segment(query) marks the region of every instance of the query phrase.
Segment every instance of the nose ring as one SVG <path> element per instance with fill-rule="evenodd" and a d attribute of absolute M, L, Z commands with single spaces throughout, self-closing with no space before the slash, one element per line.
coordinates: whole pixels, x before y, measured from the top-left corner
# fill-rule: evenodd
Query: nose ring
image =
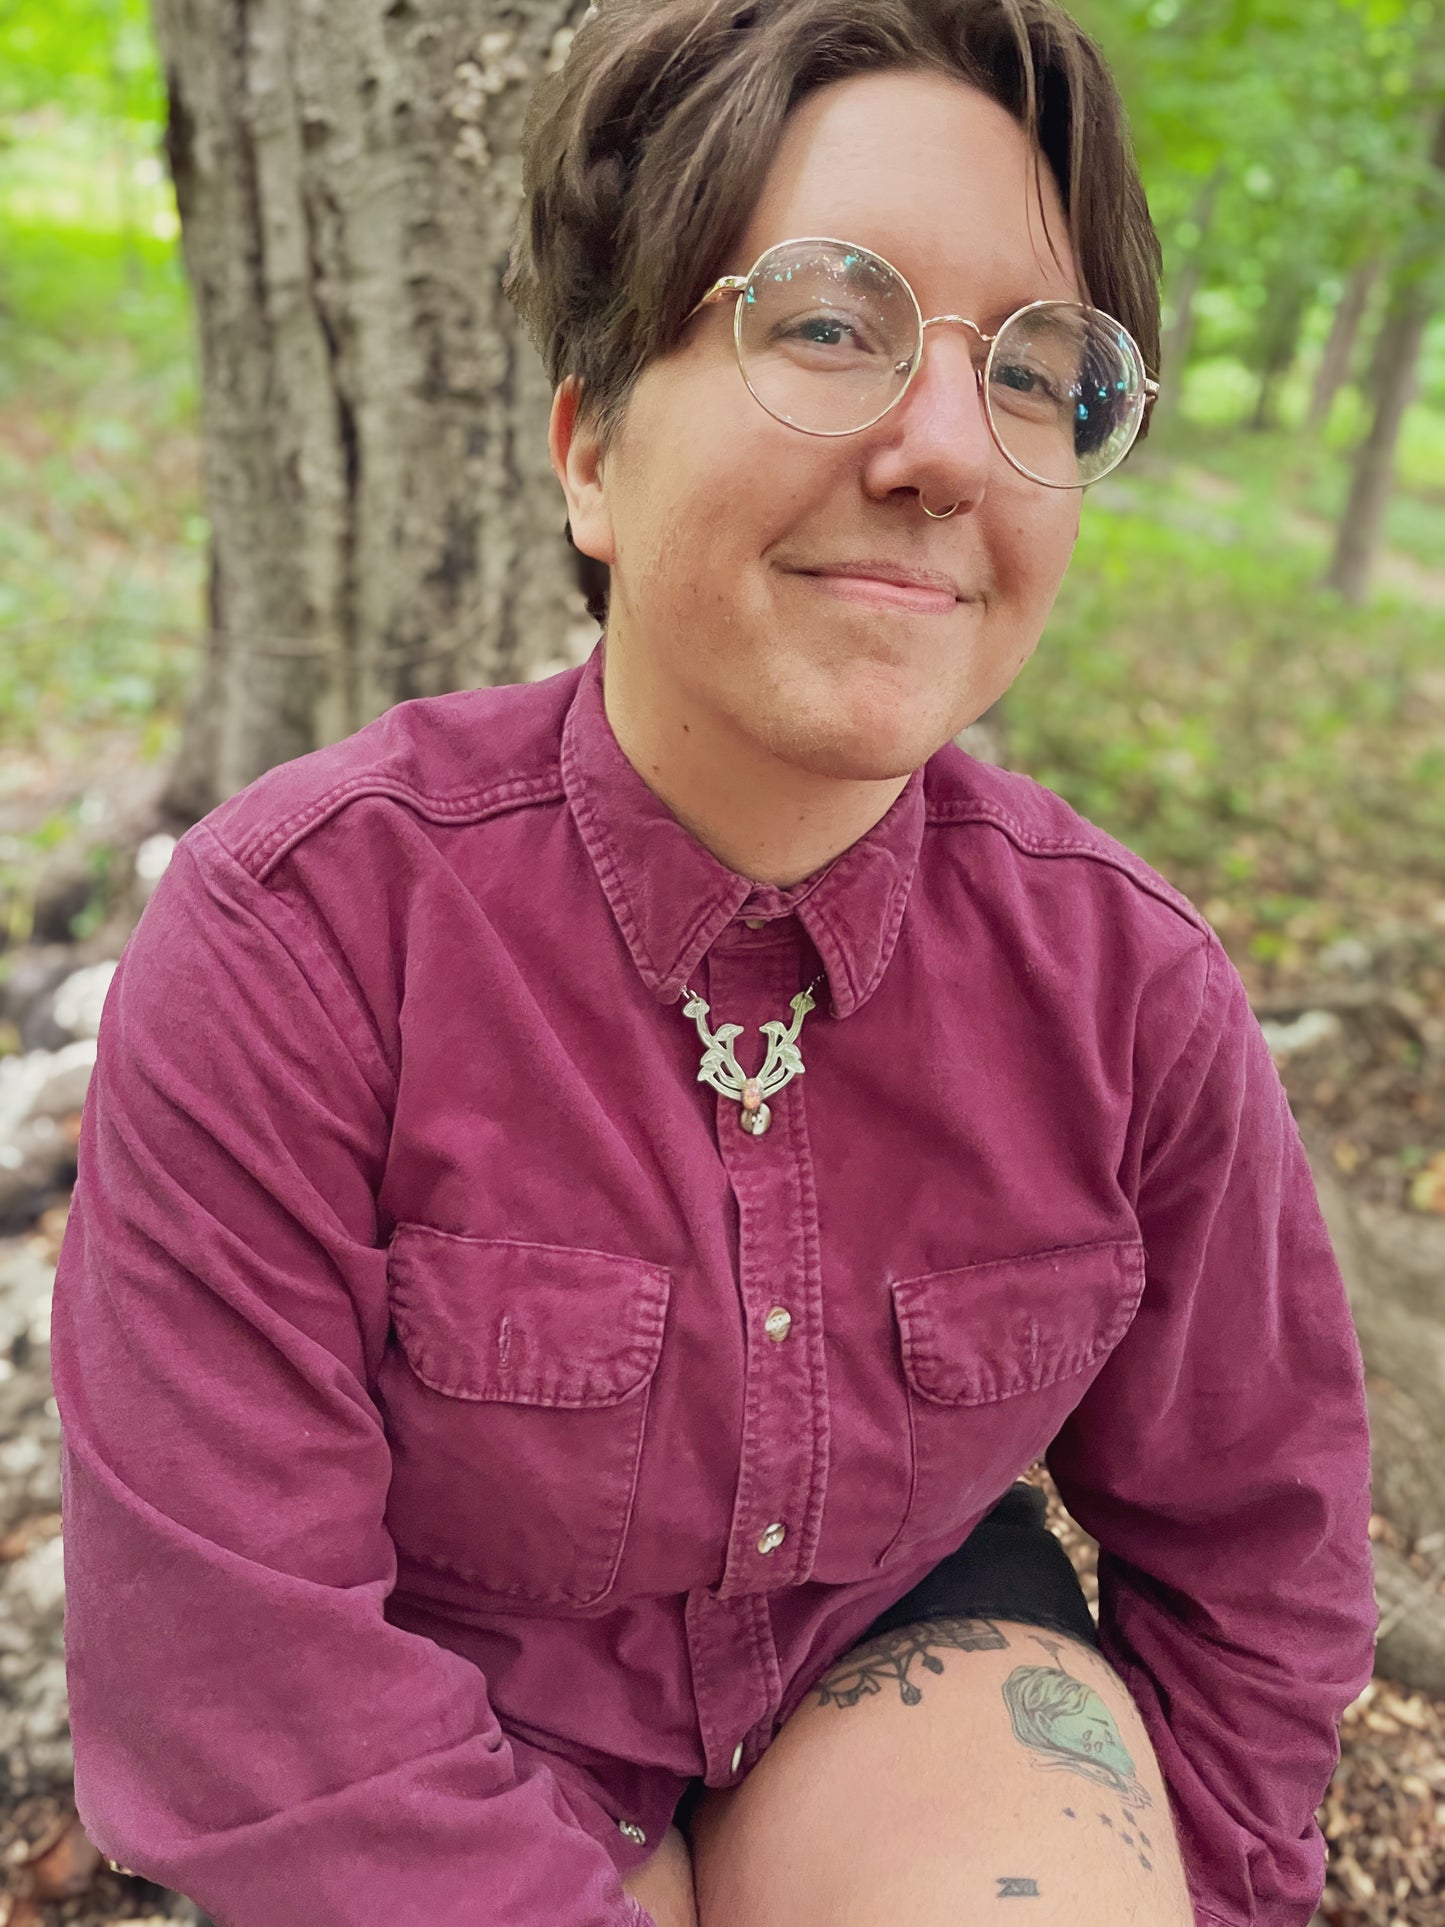
<path fill-rule="evenodd" d="M 932 519 L 946 519 L 954 513 L 958 505 L 956 501 L 949 509 L 939 512 L 929 511 L 920 494 L 920 501 L 924 513 Z"/>

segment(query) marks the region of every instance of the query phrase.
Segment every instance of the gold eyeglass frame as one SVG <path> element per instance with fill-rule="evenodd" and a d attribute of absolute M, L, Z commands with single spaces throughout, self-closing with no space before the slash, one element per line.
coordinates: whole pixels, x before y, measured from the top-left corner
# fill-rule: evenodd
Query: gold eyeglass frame
<path fill-rule="evenodd" d="M 1068 490 L 1087 488 L 1114 471 L 1133 448 L 1146 416 L 1159 394 L 1159 383 L 1148 375 L 1143 354 L 1131 333 L 1113 316 L 1086 303 L 1051 298 L 1028 303 L 1009 316 L 993 334 L 986 334 L 971 318 L 950 314 L 924 318 L 914 290 L 905 275 L 877 251 L 831 236 L 814 235 L 790 238 L 766 248 L 746 274 L 719 277 L 683 319 L 684 327 L 701 308 L 734 295 L 733 332 L 739 371 L 751 395 L 772 418 L 802 433 L 832 438 L 860 433 L 876 424 L 903 399 L 924 359 L 927 326 L 953 321 L 971 329 L 989 350 L 982 367 L 973 366 L 989 432 L 998 450 L 1016 471 L 1045 487 Z M 895 276 L 907 292 L 917 318 L 919 347 L 902 387 L 870 421 L 842 431 L 809 429 L 776 414 L 758 395 L 748 378 L 742 347 L 742 297 L 769 255 L 812 242 L 825 242 L 874 259 Z M 1087 482 L 1059 483 L 1033 473 L 1007 450 L 994 423 L 988 389 L 995 346 L 1001 335 L 1019 318 L 1041 307 L 1065 306 L 1100 316 L 1127 341 L 1140 369 L 1142 401 L 1137 412 L 1130 440 L 1112 464 Z"/>

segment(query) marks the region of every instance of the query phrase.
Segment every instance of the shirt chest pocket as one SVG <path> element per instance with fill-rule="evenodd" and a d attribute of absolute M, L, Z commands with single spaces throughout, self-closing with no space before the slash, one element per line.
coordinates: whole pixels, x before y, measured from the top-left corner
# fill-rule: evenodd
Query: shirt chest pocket
<path fill-rule="evenodd" d="M 386 1522 L 402 1554 L 463 1578 L 497 1600 L 574 1605 L 595 1602 L 614 1582 L 631 1517 L 653 1376 L 660 1356 L 671 1278 L 668 1270 L 638 1259 L 574 1248 L 466 1237 L 402 1223 L 389 1248 L 388 1273 L 395 1338 L 383 1361 L 379 1393 L 394 1462 Z"/>
<path fill-rule="evenodd" d="M 1044 1451 L 1132 1321 L 1142 1296 L 1145 1275 L 1143 1241 L 1129 1239 L 1066 1247 L 941 1271 L 891 1283 L 904 1384 L 909 1441 L 910 1483 L 905 1516 L 879 1563 L 903 1562 L 936 1545 L 940 1556 L 961 1542 L 966 1525 Z"/>

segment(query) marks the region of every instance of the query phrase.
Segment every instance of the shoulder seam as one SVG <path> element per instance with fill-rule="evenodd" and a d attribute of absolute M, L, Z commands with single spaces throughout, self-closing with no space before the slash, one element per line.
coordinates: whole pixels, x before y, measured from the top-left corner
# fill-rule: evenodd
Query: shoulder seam
<path fill-rule="evenodd" d="M 385 796 L 409 806 L 431 821 L 451 823 L 479 821 L 510 811 L 562 800 L 565 794 L 559 768 L 537 776 L 505 778 L 482 789 L 441 797 L 418 789 L 397 777 L 365 771 L 349 776 L 281 821 L 263 828 L 228 854 L 262 884 L 274 868 L 298 844 L 347 803 L 368 795 Z"/>
<path fill-rule="evenodd" d="M 360 1021 L 355 1036 L 338 1018 L 336 1004 L 323 990 L 297 944 L 270 919 L 280 914 L 297 926 L 292 934 L 307 938 L 311 934 L 298 924 L 296 913 L 275 891 L 265 891 L 266 915 L 237 895 L 235 888 L 220 879 L 227 901 L 259 928 L 307 984 L 320 1007 L 326 1011 L 344 1047 L 348 1049 L 361 1075 L 366 1076 L 358 1046 L 369 1047 L 373 1064 L 379 1067 L 384 1081 L 395 1087 L 396 1074 L 359 998 L 347 998 L 346 1005 Z M 245 867 L 204 818 L 186 836 L 209 844 L 225 863 L 234 864 L 259 889 L 264 882 Z M 177 854 L 184 847 L 195 872 L 205 878 L 195 847 L 182 839 L 177 846 Z"/>
<path fill-rule="evenodd" d="M 1101 847 L 1084 837 L 1040 836 L 1027 829 L 1014 818 L 986 800 L 974 798 L 930 803 L 926 820 L 945 826 L 981 822 L 1001 831 L 1025 854 L 1038 857 L 1077 856 L 1104 863 L 1128 879 L 1134 886 L 1174 911 L 1184 921 L 1208 937 L 1211 927 L 1194 904 L 1165 879 L 1143 875 L 1126 859 L 1129 853 Z"/>

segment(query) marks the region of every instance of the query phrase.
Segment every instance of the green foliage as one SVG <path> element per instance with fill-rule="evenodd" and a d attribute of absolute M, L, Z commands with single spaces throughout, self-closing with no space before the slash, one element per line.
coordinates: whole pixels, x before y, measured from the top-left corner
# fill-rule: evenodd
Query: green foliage
<path fill-rule="evenodd" d="M 1300 535 L 1287 499 L 1289 440 L 1264 445 L 1247 485 L 1200 491 L 1201 471 L 1137 459 L 1090 497 L 1074 562 L 1036 656 L 1008 696 L 1009 757 L 1154 864 L 1261 963 L 1290 962 L 1302 945 L 1445 894 L 1445 630 L 1438 609 L 1386 597 L 1369 610 L 1350 609 L 1317 588 L 1319 547 Z M 1445 604 L 1445 571 L 1433 583 Z"/>
<path fill-rule="evenodd" d="M 1264 366 L 1275 349 L 1288 352 L 1311 307 L 1332 305 L 1348 270 L 1366 255 L 1395 252 L 1429 217 L 1426 149 L 1431 115 L 1445 95 L 1445 0 L 1074 0 L 1073 11 L 1100 42 L 1120 80 L 1165 257 L 1166 322 L 1172 315 L 1172 291 L 1184 262 L 1196 260 L 1208 291 L 1223 298 L 1199 303 L 1198 353 L 1236 357 L 1252 370 Z M 1217 175 L 1212 205 L 1205 185 Z"/>
<path fill-rule="evenodd" d="M 43 107 L 57 107 L 70 116 L 154 123 L 162 117 L 162 91 L 144 0 L 0 0 L 0 120 Z"/>
<path fill-rule="evenodd" d="M 144 0 L 0 0 L 0 129 L 9 128 L 10 144 L 0 143 L 0 726 L 9 756 L 84 763 L 88 737 L 110 729 L 138 731 L 151 756 L 168 740 L 196 659 L 205 526 L 199 512 L 195 382 L 188 296 L 176 242 L 175 208 L 158 150 L 163 98 Z M 63 813 L 47 819 L 29 838 L 38 852 L 75 829 Z"/>
<path fill-rule="evenodd" d="M 8 305 L 0 317 L 0 731 L 9 753 L 85 758 L 81 743 L 91 729 L 144 728 L 157 751 L 156 720 L 174 719 L 195 664 L 206 526 L 200 513 L 195 388 L 187 296 L 173 245 L 140 235 L 15 222 L 0 212 Z"/>

